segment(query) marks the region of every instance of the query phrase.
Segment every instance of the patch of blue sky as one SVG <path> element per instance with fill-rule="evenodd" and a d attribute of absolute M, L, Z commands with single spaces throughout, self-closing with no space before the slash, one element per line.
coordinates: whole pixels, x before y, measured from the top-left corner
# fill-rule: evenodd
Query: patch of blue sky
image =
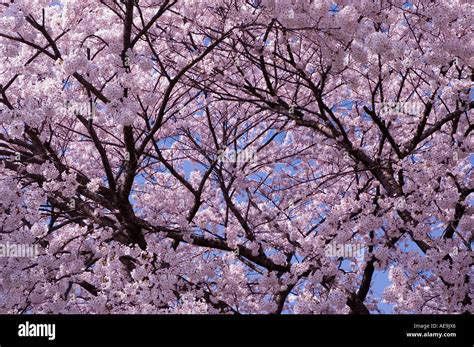
<path fill-rule="evenodd" d="M 210 44 L 211 46 L 212 41 L 212 38 L 207 36 L 203 39 L 203 43 L 207 48 Z"/>
<path fill-rule="evenodd" d="M 371 289 L 372 291 L 372 296 L 377 299 L 377 307 L 380 312 L 384 314 L 389 314 L 394 313 L 394 309 L 393 305 L 388 303 L 384 302 L 383 297 L 383 293 L 386 288 L 391 284 L 390 280 L 388 276 L 388 270 L 375 270 L 373 274 L 372 281 L 373 285 Z"/>
<path fill-rule="evenodd" d="M 279 131 L 279 132 L 276 136 L 274 135 L 278 132 L 277 131 L 276 129 L 270 129 L 263 138 L 262 144 L 268 141 L 273 137 L 271 136 L 275 136 L 276 137 L 272 140 L 280 144 L 285 140 L 287 133 L 286 131 Z"/>

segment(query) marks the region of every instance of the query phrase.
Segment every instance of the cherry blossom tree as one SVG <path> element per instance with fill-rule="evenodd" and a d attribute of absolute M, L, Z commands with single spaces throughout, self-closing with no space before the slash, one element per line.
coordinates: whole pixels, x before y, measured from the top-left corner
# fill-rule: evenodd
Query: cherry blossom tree
<path fill-rule="evenodd" d="M 473 175 L 469 154 L 473 149 L 472 95 L 474 44 L 472 18 L 474 7 L 467 1 L 337 1 L 221 0 L 199 1 L 163 0 L 5 0 L 0 5 L 0 243 L 39 245 L 39 254 L 35 258 L 0 257 L 0 313 L 342 313 L 363 314 L 379 312 L 381 302 L 389 303 L 397 313 L 472 313 Z M 390 282 L 381 296 L 373 291 L 375 273 L 388 273 Z M 347 254 L 353 245 L 362 245 L 363 254 Z"/>

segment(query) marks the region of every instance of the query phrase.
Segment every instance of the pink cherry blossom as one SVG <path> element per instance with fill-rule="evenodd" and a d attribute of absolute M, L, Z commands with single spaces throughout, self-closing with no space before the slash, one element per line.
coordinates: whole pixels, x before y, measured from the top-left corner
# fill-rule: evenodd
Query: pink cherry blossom
<path fill-rule="evenodd" d="M 16 0 L 0 5 L 0 243 L 38 245 L 39 253 L 34 258 L 0 257 L 0 313 L 358 313 L 378 313 L 385 302 L 397 313 L 472 313 L 472 252 L 473 208 L 472 141 L 473 5 L 467 1 L 336 1 L 257 1 L 179 1 L 157 0 L 126 1 Z M 377 276 L 387 275 L 389 284 L 377 292 Z M 329 255 L 328 246 L 341 252 Z"/>

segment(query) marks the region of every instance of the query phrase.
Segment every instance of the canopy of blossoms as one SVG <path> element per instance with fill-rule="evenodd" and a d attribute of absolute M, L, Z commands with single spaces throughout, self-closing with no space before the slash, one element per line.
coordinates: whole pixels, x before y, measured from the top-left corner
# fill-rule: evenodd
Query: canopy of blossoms
<path fill-rule="evenodd" d="M 199 1 L 155 0 L 15 0 L 0 2 L 0 244 L 37 246 L 35 257 L 0 256 L 0 313 L 377 313 L 385 303 L 398 313 L 460 313 L 473 311 L 472 274 L 473 207 L 472 134 L 474 128 L 472 92 L 474 59 L 473 6 L 470 1 L 353 1 L 213 0 Z M 388 274 L 388 285 L 378 291 L 373 289 L 381 275 Z"/>

